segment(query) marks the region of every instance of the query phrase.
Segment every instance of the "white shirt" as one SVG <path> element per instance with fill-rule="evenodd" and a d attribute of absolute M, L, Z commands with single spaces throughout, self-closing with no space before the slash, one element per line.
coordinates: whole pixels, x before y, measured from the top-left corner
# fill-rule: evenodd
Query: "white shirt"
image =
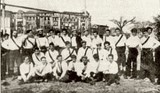
<path fill-rule="evenodd" d="M 44 75 L 48 73 L 52 73 L 53 71 L 52 66 L 50 64 L 46 63 L 47 64 L 41 64 L 35 67 L 35 71 L 36 69 L 39 73 L 40 72 L 41 75 Z"/>
<path fill-rule="evenodd" d="M 72 59 L 69 57 L 68 59 L 67 57 L 72 53 L 72 55 L 76 55 L 76 53 L 75 50 L 73 50 L 72 48 L 69 48 L 69 50 L 66 48 L 62 50 L 61 54 L 64 61 L 65 59 L 68 60 Z M 70 50 L 70 51 L 69 51 Z M 72 52 L 73 52 L 73 53 Z M 67 59 L 66 59 L 67 58 Z"/>
<path fill-rule="evenodd" d="M 103 38 L 103 43 L 106 41 L 110 42 L 110 45 L 113 47 L 115 47 L 115 38 L 112 36 L 111 35 L 107 36 L 104 35 Z"/>
<path fill-rule="evenodd" d="M 40 65 L 41 63 L 41 61 L 40 61 L 43 56 L 44 58 L 44 53 L 40 52 L 39 56 L 38 54 L 37 56 L 34 52 L 32 55 L 33 62 L 34 62 L 36 66 Z"/>
<path fill-rule="evenodd" d="M 35 45 L 35 42 L 36 42 L 35 38 L 32 38 L 27 36 L 27 35 L 22 36 L 24 37 L 24 40 L 23 41 L 25 43 L 25 45 L 23 45 L 23 46 L 25 49 L 31 49 L 34 47 L 33 45 Z M 24 41 L 25 40 L 25 42 Z M 32 44 L 34 44 L 32 45 Z M 28 38 L 27 37 L 28 37 Z"/>
<path fill-rule="evenodd" d="M 103 72 L 107 70 L 108 63 L 106 62 L 108 61 L 100 61 L 100 66 L 99 64 L 98 72 Z"/>
<path fill-rule="evenodd" d="M 2 42 L 2 47 L 9 50 L 19 50 L 19 47 L 21 47 L 22 46 L 22 39 L 20 37 L 15 38 L 13 37 L 13 40 L 10 38 L 8 40 L 6 40 L 4 42 Z M 13 41 L 13 40 L 17 43 L 15 44 Z M 16 44 L 18 44 L 16 45 Z M 17 46 L 17 45 L 19 45 Z M 19 46 L 19 47 L 18 46 Z"/>
<path fill-rule="evenodd" d="M 73 47 L 77 47 L 76 37 L 75 36 L 71 38 L 71 44 Z"/>
<path fill-rule="evenodd" d="M 111 54 L 115 55 L 114 56 L 114 61 L 117 61 L 118 57 L 117 52 L 115 49 L 116 48 L 110 48 L 109 50 L 105 49 L 104 48 L 105 53 L 104 51 L 105 55 L 104 60 L 106 60 L 107 59 L 108 61 L 108 55 Z"/>
<path fill-rule="evenodd" d="M 105 51 L 105 50 L 101 48 L 102 49 L 97 49 L 97 48 L 93 50 L 93 55 L 96 54 L 99 54 L 99 59 L 101 60 L 105 60 L 106 59 L 105 56 L 106 58 Z M 98 52 L 99 53 L 97 53 L 97 52 Z"/>
<path fill-rule="evenodd" d="M 31 62 L 30 64 L 22 63 L 20 66 L 20 71 L 21 75 L 24 75 L 30 73 L 33 69 L 33 64 Z"/>
<path fill-rule="evenodd" d="M 49 47 L 49 43 L 46 37 L 40 37 L 36 39 L 37 46 L 39 47 L 39 48 L 43 46 L 48 47 Z"/>
<path fill-rule="evenodd" d="M 126 42 L 126 45 L 130 48 L 136 48 L 137 46 L 141 47 L 141 42 L 138 36 L 132 36 L 128 38 Z"/>
<path fill-rule="evenodd" d="M 159 46 L 160 44 L 160 42 L 154 38 L 152 37 L 150 37 L 148 41 L 143 45 L 142 44 L 142 48 L 155 48 Z M 144 37 L 142 38 L 141 39 L 141 43 L 143 44 L 146 40 L 148 38 Z"/>
<path fill-rule="evenodd" d="M 57 45 L 58 41 L 56 41 L 58 36 L 54 35 L 56 36 L 49 36 L 48 39 L 49 44 L 52 43 L 55 45 Z"/>
<path fill-rule="evenodd" d="M 117 47 L 120 47 L 125 46 L 126 40 L 126 36 L 122 34 L 120 35 L 115 37 L 115 44 L 116 44 L 122 35 L 123 35 L 123 36 L 117 45 Z"/>
<path fill-rule="evenodd" d="M 88 36 L 82 36 L 82 40 L 85 41 L 86 41 L 86 45 L 89 46 L 91 46 L 91 38 L 88 34 Z"/>
<path fill-rule="evenodd" d="M 106 74 L 117 74 L 118 72 L 118 67 L 117 63 L 113 61 L 112 63 L 110 62 L 108 62 L 107 70 L 103 72 Z"/>
<path fill-rule="evenodd" d="M 95 38 L 94 36 L 93 39 L 91 42 L 91 46 L 92 48 L 96 48 L 98 46 L 96 45 L 100 43 L 103 44 L 103 43 L 102 39 L 98 36 Z"/>
<path fill-rule="evenodd" d="M 49 63 L 53 61 L 54 59 L 55 62 L 56 60 L 56 58 L 59 54 L 57 50 L 52 51 L 50 50 L 46 52 L 45 55 L 47 62 L 49 62 Z M 50 54 L 49 55 L 49 53 L 50 53 Z M 51 59 L 51 57 L 52 57 L 52 58 Z M 53 59 L 53 60 L 52 60 L 52 59 Z"/>
<path fill-rule="evenodd" d="M 77 60 L 80 60 L 83 55 L 84 57 L 85 52 L 87 48 L 88 47 L 84 48 L 82 47 L 80 48 L 79 48 L 77 56 Z M 91 60 L 93 59 L 92 55 L 92 51 L 89 47 L 86 53 L 86 55 L 90 61 Z"/>

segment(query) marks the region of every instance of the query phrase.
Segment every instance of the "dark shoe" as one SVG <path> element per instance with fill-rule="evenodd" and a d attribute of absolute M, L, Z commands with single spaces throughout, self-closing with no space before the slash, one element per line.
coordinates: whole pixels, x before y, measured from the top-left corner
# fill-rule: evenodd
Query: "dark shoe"
<path fill-rule="evenodd" d="M 1 84 L 1 85 L 5 86 L 9 86 L 11 84 L 6 81 Z"/>

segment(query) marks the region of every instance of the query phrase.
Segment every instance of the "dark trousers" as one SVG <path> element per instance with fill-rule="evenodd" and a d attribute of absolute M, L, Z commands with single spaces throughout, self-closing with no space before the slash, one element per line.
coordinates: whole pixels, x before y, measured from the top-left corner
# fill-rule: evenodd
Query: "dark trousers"
<path fill-rule="evenodd" d="M 121 63 L 124 68 L 126 65 L 126 58 L 125 51 L 125 47 L 116 47 L 116 49 L 118 57 L 117 62 L 119 68 L 120 67 Z M 119 69 L 119 71 L 121 71 L 120 68 Z"/>
<path fill-rule="evenodd" d="M 8 58 L 8 53 L 6 53 L 2 55 L 1 58 L 2 58 L 1 61 L 1 78 L 2 80 L 5 79 L 6 73 L 8 71 L 7 68 L 8 60 L 7 62 Z"/>
<path fill-rule="evenodd" d="M 120 78 L 119 78 L 118 74 L 104 74 L 104 77 L 105 81 L 109 84 L 107 85 L 111 85 L 111 84 L 119 82 Z"/>
<path fill-rule="evenodd" d="M 78 76 L 76 72 L 72 71 L 69 71 L 69 69 L 66 73 L 66 75 L 59 81 L 67 83 L 70 82 L 75 81 L 76 82 L 81 81 L 81 77 Z"/>
<path fill-rule="evenodd" d="M 142 49 L 141 58 L 141 68 L 139 77 L 142 79 L 146 78 L 147 76 L 149 78 L 151 82 L 155 82 L 155 65 L 153 61 L 153 52 L 149 49 Z"/>
<path fill-rule="evenodd" d="M 8 58 L 9 62 L 9 67 L 8 65 L 9 69 L 9 74 L 12 75 L 14 74 L 14 71 L 15 65 L 14 65 L 16 61 L 17 66 L 16 71 L 17 69 L 16 74 L 20 74 L 19 71 L 19 67 L 22 62 L 21 59 L 21 55 L 19 50 L 10 50 L 9 55 L 9 60 Z"/>
<path fill-rule="evenodd" d="M 127 76 L 131 76 L 135 78 L 137 77 L 137 62 L 138 50 L 135 48 L 129 48 L 129 53 L 127 61 L 126 70 L 126 74 Z M 132 69 L 131 64 L 133 64 L 132 74 L 131 71 L 131 67 Z"/>
<path fill-rule="evenodd" d="M 156 73 L 157 79 L 158 77 L 157 83 L 160 84 L 160 45 L 155 51 L 155 59 L 156 69 Z"/>

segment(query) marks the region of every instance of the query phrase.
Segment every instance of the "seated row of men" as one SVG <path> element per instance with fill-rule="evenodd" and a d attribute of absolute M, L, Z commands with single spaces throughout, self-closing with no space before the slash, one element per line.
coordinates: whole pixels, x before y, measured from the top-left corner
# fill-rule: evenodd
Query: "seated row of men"
<path fill-rule="evenodd" d="M 52 80 L 56 80 L 64 82 L 69 82 L 73 81 L 77 82 L 80 81 L 93 84 L 98 81 L 106 81 L 107 83 L 107 85 L 111 85 L 113 83 L 119 84 L 119 78 L 117 74 L 118 72 L 118 67 L 117 63 L 113 60 L 114 56 L 111 54 L 108 55 L 108 59 L 105 61 L 101 61 L 98 56 L 98 54 L 94 54 L 93 57 L 95 59 L 88 61 L 90 60 L 86 57 L 88 56 L 84 56 L 79 60 L 81 61 L 77 61 L 77 59 L 76 55 L 71 55 L 71 60 L 66 61 L 64 60 L 63 59 L 62 55 L 58 55 L 56 58 L 55 62 L 52 61 L 48 62 L 44 56 L 42 58 L 41 56 L 40 62 L 42 62 L 38 65 L 37 66 L 32 63 L 28 56 L 27 55 L 24 59 L 24 61 L 20 66 L 20 72 L 21 76 L 18 78 L 26 82 L 33 81 L 39 79 L 41 79 L 45 81 Z"/>

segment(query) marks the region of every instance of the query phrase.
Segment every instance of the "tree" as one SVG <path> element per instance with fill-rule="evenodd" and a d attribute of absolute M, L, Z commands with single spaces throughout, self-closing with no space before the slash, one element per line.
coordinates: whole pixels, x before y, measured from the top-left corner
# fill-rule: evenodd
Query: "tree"
<path fill-rule="evenodd" d="M 145 28 L 149 26 L 153 26 L 153 23 L 149 21 L 141 21 L 143 22 L 138 21 L 134 23 L 134 28 L 139 28 L 137 29 L 144 28 Z"/>
<path fill-rule="evenodd" d="M 158 17 L 153 17 L 154 21 L 155 21 L 154 24 L 158 32 L 160 32 L 160 15 L 156 16 Z"/>
<path fill-rule="evenodd" d="M 120 20 L 113 19 L 111 20 L 110 21 L 117 25 L 121 32 L 123 32 L 123 28 L 127 25 L 129 24 L 133 24 L 135 22 L 135 18 L 137 17 L 133 17 L 133 18 L 129 20 L 125 19 L 122 18 L 124 17 L 120 17 Z"/>

